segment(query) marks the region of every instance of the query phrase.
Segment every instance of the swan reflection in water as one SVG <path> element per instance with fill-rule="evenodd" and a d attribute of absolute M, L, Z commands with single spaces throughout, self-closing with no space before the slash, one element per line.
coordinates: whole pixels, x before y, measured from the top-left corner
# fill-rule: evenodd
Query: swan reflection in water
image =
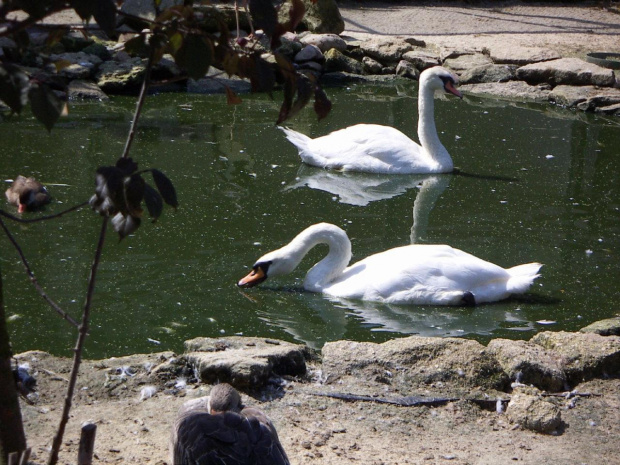
<path fill-rule="evenodd" d="M 450 308 L 431 306 L 394 305 L 363 301 L 335 298 L 304 291 L 302 288 L 286 289 L 275 287 L 268 290 L 279 292 L 284 301 L 278 306 L 269 305 L 273 296 L 252 295 L 262 308 L 258 312 L 259 318 L 271 325 L 281 328 L 296 340 L 316 349 L 320 349 L 326 342 L 353 338 L 352 334 L 362 331 L 381 332 L 429 337 L 458 337 L 472 335 L 491 335 L 500 328 L 518 332 L 534 330 L 535 324 L 526 317 L 513 302 L 503 304 L 464 308 Z M 307 311 L 299 311 L 299 305 L 290 301 L 303 299 Z M 294 311 L 289 309 L 298 308 Z"/>
<path fill-rule="evenodd" d="M 426 233 L 430 214 L 439 198 L 448 187 L 452 178 L 450 174 L 426 175 L 394 175 L 372 174 L 349 172 L 336 172 L 308 166 L 303 164 L 299 169 L 294 183 L 284 188 L 289 190 L 306 187 L 327 192 L 337 197 L 339 202 L 356 206 L 366 206 L 373 201 L 386 200 L 405 193 L 409 189 L 418 189 L 413 207 L 413 220 L 411 230 L 411 243 L 419 243 L 427 239 Z"/>

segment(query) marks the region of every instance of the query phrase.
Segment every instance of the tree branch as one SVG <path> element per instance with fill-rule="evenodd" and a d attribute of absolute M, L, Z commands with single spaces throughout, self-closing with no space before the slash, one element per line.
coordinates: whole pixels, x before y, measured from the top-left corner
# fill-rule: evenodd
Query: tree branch
<path fill-rule="evenodd" d="M 98 242 L 92 266 L 88 284 L 88 288 L 80 327 L 78 337 L 74 351 L 74 357 L 72 369 L 61 419 L 57 432 L 54 438 L 52 448 L 48 462 L 48 465 L 53 465 L 57 464 L 59 451 L 62 443 L 65 429 L 69 419 L 69 415 L 72 404 L 72 400 L 77 380 L 85 340 L 88 333 L 90 315 L 96 280 L 96 276 L 104 246 L 107 226 L 108 222 L 108 217 L 104 217 L 102 224 Z"/>
<path fill-rule="evenodd" d="M 24 266 L 27 274 L 30 280 L 43 299 L 62 317 L 78 329 L 79 326 L 78 322 L 67 313 L 56 303 L 50 298 L 38 282 L 32 271 L 26 258 L 21 248 L 0 217 L 0 225 L 5 232 L 6 235 L 17 251 Z"/>
<path fill-rule="evenodd" d="M 142 109 L 150 82 L 151 78 L 151 73 L 155 51 L 154 45 L 150 45 L 150 49 L 148 61 L 146 67 L 144 79 L 137 103 L 135 112 L 126 143 L 122 156 L 123 159 L 128 157 L 131 145 L 135 136 L 137 125 Z"/>
<path fill-rule="evenodd" d="M 28 219 L 23 219 L 19 217 L 13 215 L 0 209 L 0 215 L 17 222 L 24 223 L 33 223 L 57 218 L 67 213 L 74 211 L 83 207 L 90 203 L 86 201 L 81 203 L 66 210 L 51 215 L 41 216 L 36 218 Z"/>

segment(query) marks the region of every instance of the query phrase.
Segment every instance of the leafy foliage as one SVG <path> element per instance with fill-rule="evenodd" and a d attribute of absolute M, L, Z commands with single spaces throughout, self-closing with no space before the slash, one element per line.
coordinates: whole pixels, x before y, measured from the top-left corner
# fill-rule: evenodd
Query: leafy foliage
<path fill-rule="evenodd" d="M 110 217 L 114 230 L 118 233 L 121 240 L 128 235 L 136 231 L 141 224 L 141 218 L 143 214 L 142 204 L 144 200 L 150 216 L 156 220 L 162 214 L 164 202 L 177 209 L 178 203 L 175 189 L 172 183 L 161 171 L 154 169 L 142 171 L 138 171 L 138 165 L 130 158 L 120 158 L 114 166 L 99 167 L 96 173 L 95 193 L 90 200 L 91 207 L 102 215 Z M 141 174 L 150 171 L 152 174 L 157 190 L 146 183 Z"/>
<path fill-rule="evenodd" d="M 281 85 L 284 90 L 284 99 L 279 112 L 278 124 L 294 116 L 314 98 L 314 110 L 320 119 L 329 113 L 331 104 L 314 76 L 301 74 L 289 60 L 276 52 L 266 53 L 266 48 L 277 49 L 282 34 L 295 28 L 303 18 L 305 7 L 302 0 L 291 0 L 287 20 L 283 23 L 278 23 L 278 10 L 281 6 L 277 0 L 249 0 L 249 8 L 255 28 L 263 33 L 235 41 L 224 24 L 220 22 L 218 35 L 204 31 L 203 18 L 188 2 L 166 9 L 154 20 L 141 19 L 149 27 L 125 43 L 125 49 L 130 55 L 152 60 L 154 65 L 166 54 L 172 54 L 177 65 L 191 78 L 198 79 L 206 75 L 211 66 L 230 74 L 249 79 L 253 92 L 271 92 Z M 83 20 L 93 19 L 109 37 L 116 37 L 117 16 L 121 15 L 114 0 L 10 0 L 0 7 L 0 20 L 10 11 L 23 10 L 31 16 L 24 24 L 13 22 L 1 35 L 10 36 L 18 45 L 21 54 L 28 49 L 29 43 L 25 27 L 33 21 L 71 6 Z M 0 98 L 15 113 L 20 113 L 29 100 L 34 115 L 49 131 L 67 108 L 45 83 L 34 80 L 18 65 L 19 57 L 11 64 L 5 56 L 0 66 Z M 68 30 L 65 25 L 50 32 L 48 47 L 58 42 Z M 230 88 L 226 88 L 227 102 L 237 104 L 242 101 Z"/>
<path fill-rule="evenodd" d="M 66 112 L 66 103 L 60 100 L 52 90 L 46 84 L 31 84 L 28 95 L 31 103 L 32 111 L 36 118 L 44 124 L 48 131 L 50 131 L 60 116 Z"/>

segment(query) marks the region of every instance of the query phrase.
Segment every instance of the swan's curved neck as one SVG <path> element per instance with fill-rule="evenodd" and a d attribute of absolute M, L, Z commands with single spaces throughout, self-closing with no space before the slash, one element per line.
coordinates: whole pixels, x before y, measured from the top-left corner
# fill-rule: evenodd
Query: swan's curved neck
<path fill-rule="evenodd" d="M 319 292 L 345 269 L 351 258 L 351 244 L 345 232 L 341 229 L 335 226 L 327 224 L 317 224 L 308 228 L 298 235 L 286 246 L 287 252 L 298 264 L 305 255 L 315 246 L 319 244 L 327 244 L 329 248 L 329 253 L 309 270 L 304 281 L 304 288 L 311 291 Z"/>
<path fill-rule="evenodd" d="M 439 164 L 443 167 L 450 170 L 453 168 L 453 162 L 448 152 L 440 141 L 438 135 L 435 123 L 434 112 L 434 90 L 421 83 L 420 86 L 418 100 L 418 111 L 419 115 L 418 124 L 418 135 L 421 145 L 430 156 Z"/>

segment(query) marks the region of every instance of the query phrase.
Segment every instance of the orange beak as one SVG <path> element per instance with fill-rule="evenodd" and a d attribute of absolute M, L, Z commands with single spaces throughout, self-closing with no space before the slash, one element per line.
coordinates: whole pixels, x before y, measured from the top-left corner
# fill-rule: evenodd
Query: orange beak
<path fill-rule="evenodd" d="M 462 94 L 459 90 L 455 88 L 452 82 L 448 81 L 445 85 L 444 87 L 447 92 L 451 93 L 456 96 L 462 99 Z"/>
<path fill-rule="evenodd" d="M 246 276 L 240 280 L 237 284 L 240 287 L 249 288 L 257 285 L 267 279 L 266 275 L 262 268 L 259 266 L 254 269 Z"/>

